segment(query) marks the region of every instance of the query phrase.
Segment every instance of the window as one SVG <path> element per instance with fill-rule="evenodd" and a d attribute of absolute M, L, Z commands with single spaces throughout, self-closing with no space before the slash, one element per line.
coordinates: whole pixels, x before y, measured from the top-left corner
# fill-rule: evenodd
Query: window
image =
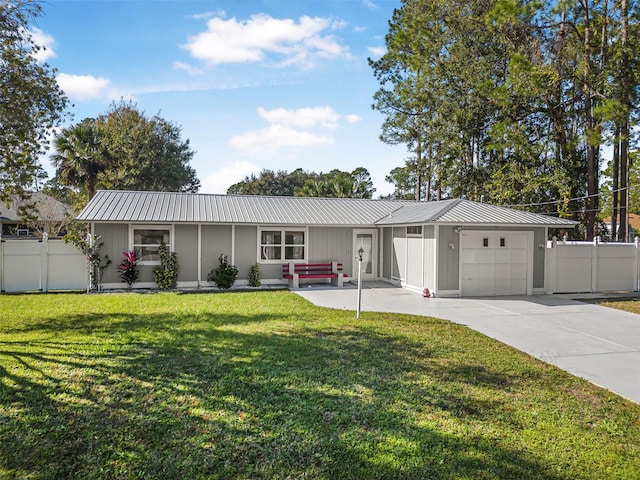
<path fill-rule="evenodd" d="M 422 235 L 422 226 L 420 225 L 418 226 L 407 226 L 407 232 L 406 230 L 407 235 Z"/>
<path fill-rule="evenodd" d="M 486 237 L 484 237 L 483 240 L 483 247 L 488 247 L 489 245 L 489 239 Z"/>
<path fill-rule="evenodd" d="M 165 243 L 171 252 L 171 227 L 149 226 L 134 226 L 132 229 L 132 249 L 136 250 L 139 259 L 142 264 L 159 264 L 158 247 L 161 243 Z"/>
<path fill-rule="evenodd" d="M 305 240 L 306 236 L 304 230 L 262 230 L 260 233 L 260 261 L 270 261 L 279 262 L 287 260 L 305 260 Z"/>
<path fill-rule="evenodd" d="M 502 238 L 501 236 L 499 244 L 501 248 L 502 247 L 506 247 L 506 240 L 503 236 Z"/>

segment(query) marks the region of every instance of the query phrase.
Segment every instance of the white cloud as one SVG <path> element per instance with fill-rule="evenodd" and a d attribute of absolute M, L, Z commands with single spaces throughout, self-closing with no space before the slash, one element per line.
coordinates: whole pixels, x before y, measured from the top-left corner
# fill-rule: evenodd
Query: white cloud
<path fill-rule="evenodd" d="M 303 16 L 297 21 L 293 19 L 276 19 L 264 14 L 257 14 L 244 21 L 239 21 L 234 18 L 226 20 L 222 18 L 211 18 L 207 23 L 207 30 L 189 38 L 187 44 L 183 46 L 193 56 L 211 65 L 237 63 L 265 62 L 268 56 L 275 64 L 274 55 L 280 66 L 296 64 L 305 67 L 311 67 L 315 57 L 329 59 L 349 56 L 348 48 L 342 45 L 331 35 L 325 33 L 329 30 L 344 28 L 344 23 L 326 18 Z"/>
<path fill-rule="evenodd" d="M 53 48 L 55 41 L 53 37 L 47 33 L 36 27 L 35 27 L 30 30 L 31 38 L 35 45 L 42 47 L 34 54 L 35 60 L 43 62 L 51 58 L 57 57 Z"/>
<path fill-rule="evenodd" d="M 222 18 L 226 17 L 226 12 L 223 10 L 219 10 L 215 11 L 209 11 L 197 14 L 194 14 L 189 17 L 196 20 L 208 19 L 214 17 L 218 17 Z"/>
<path fill-rule="evenodd" d="M 225 165 L 221 168 L 206 176 L 202 182 L 200 191 L 203 193 L 210 193 L 225 194 L 230 186 L 239 182 L 252 173 L 260 171 L 259 167 L 247 161 L 235 161 Z"/>
<path fill-rule="evenodd" d="M 361 117 L 355 114 L 350 114 L 346 116 L 347 121 L 350 123 L 355 123 L 361 121 L 362 119 Z"/>
<path fill-rule="evenodd" d="M 280 124 L 274 124 L 260 130 L 249 132 L 232 137 L 230 142 L 233 147 L 247 153 L 255 154 L 273 150 L 284 147 L 305 147 L 332 144 L 335 140 L 329 136 L 318 135 L 310 132 L 296 130 Z"/>
<path fill-rule="evenodd" d="M 362 2 L 364 6 L 371 10 L 377 10 L 378 8 L 378 6 L 371 0 L 363 0 Z"/>
<path fill-rule="evenodd" d="M 77 75 L 61 73 L 57 77 L 58 84 L 63 91 L 72 99 L 84 101 L 89 100 L 101 99 L 106 97 L 113 98 L 113 89 L 111 89 L 109 80 L 102 77 L 95 77 L 91 75 Z"/>
<path fill-rule="evenodd" d="M 340 116 L 332 107 L 326 106 L 324 107 L 303 108 L 294 110 L 289 110 L 282 108 L 267 110 L 261 107 L 258 108 L 258 113 L 261 118 L 272 124 L 277 124 L 302 128 L 311 128 L 319 125 L 325 128 L 334 129 L 338 126 L 338 121 Z"/>
<path fill-rule="evenodd" d="M 172 67 L 176 70 L 181 70 L 186 72 L 190 75 L 200 75 L 204 73 L 202 70 L 189 64 L 181 62 L 174 62 Z"/>
<path fill-rule="evenodd" d="M 381 57 L 387 52 L 386 47 L 368 47 L 368 50 L 372 57 Z"/>

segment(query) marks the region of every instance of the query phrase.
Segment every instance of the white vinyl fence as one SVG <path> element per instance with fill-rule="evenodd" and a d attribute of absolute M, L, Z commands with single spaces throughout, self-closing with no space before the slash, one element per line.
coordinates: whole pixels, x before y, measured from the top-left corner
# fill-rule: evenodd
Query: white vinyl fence
<path fill-rule="evenodd" d="M 0 239 L 0 291 L 5 292 L 83 290 L 87 289 L 87 263 L 84 254 L 71 245 L 65 244 L 63 240 L 57 239 L 50 240 L 46 238 L 40 239 Z"/>
<path fill-rule="evenodd" d="M 570 242 L 553 240 L 547 243 L 545 259 L 545 293 L 574 293 L 597 292 L 638 291 L 640 278 L 640 243 L 602 243 L 597 239 L 593 242 Z"/>

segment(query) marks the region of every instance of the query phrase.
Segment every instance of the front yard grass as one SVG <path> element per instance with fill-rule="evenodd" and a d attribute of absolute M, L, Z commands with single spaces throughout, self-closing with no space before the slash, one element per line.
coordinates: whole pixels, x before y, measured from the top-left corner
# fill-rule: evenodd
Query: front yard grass
<path fill-rule="evenodd" d="M 289 291 L 208 294 L 0 295 L 0 478 L 57 479 L 298 479 L 638 479 L 640 470 L 640 406 L 463 327 L 438 319 L 391 314 L 365 313 L 356 321 L 354 313 L 316 308 Z"/>
<path fill-rule="evenodd" d="M 618 299 L 603 299 L 593 301 L 599 305 L 620 310 L 626 311 L 631 313 L 640 314 L 640 300 L 637 298 L 622 298 Z"/>

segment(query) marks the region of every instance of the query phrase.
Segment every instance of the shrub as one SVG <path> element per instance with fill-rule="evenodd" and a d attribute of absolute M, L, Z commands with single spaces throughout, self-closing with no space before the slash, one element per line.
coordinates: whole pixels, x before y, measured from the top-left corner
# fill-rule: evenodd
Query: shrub
<path fill-rule="evenodd" d="M 159 289 L 163 290 L 167 290 L 175 288 L 177 284 L 177 278 L 179 267 L 178 265 L 177 252 L 169 252 L 167 245 L 163 242 L 161 242 L 158 249 L 160 264 L 153 269 L 154 276 Z"/>
<path fill-rule="evenodd" d="M 108 255 L 104 255 L 104 260 L 102 259 L 101 250 L 103 243 L 100 236 L 90 233 L 86 234 L 81 228 L 83 225 L 76 222 L 69 225 L 68 232 L 63 238 L 64 242 L 72 245 L 82 252 L 86 257 L 89 267 L 89 289 L 100 291 L 102 287 L 102 276 L 104 271 L 112 262 Z"/>
<path fill-rule="evenodd" d="M 118 269 L 120 272 L 119 276 L 123 282 L 127 283 L 129 289 L 136 282 L 139 276 L 139 267 L 137 254 L 135 250 L 126 252 L 122 252 L 125 258 L 122 261 L 118 267 Z"/>
<path fill-rule="evenodd" d="M 249 286 L 254 287 L 258 287 L 261 285 L 260 280 L 260 266 L 257 262 L 250 267 L 250 268 L 248 276 L 248 280 Z"/>
<path fill-rule="evenodd" d="M 222 254 L 219 258 L 219 266 L 208 273 L 207 280 L 215 283 L 218 288 L 225 289 L 229 289 L 234 283 L 238 276 L 238 271 L 237 266 L 229 265 L 227 255 Z"/>

